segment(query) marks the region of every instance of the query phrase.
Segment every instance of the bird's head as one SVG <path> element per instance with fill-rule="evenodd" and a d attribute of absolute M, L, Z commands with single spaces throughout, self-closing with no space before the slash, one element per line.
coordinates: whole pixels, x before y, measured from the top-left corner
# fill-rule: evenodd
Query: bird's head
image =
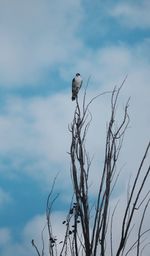
<path fill-rule="evenodd" d="M 77 78 L 79 75 L 80 77 L 80 73 L 76 73 Z"/>

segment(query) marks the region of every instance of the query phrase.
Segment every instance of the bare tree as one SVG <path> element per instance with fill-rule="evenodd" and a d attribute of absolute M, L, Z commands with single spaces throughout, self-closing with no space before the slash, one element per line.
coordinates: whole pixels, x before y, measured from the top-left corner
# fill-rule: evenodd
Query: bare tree
<path fill-rule="evenodd" d="M 63 222 L 66 227 L 63 241 L 57 241 L 57 238 L 53 236 L 51 218 L 52 206 L 57 197 L 57 195 L 52 199 L 53 190 L 55 183 L 55 179 L 47 201 L 46 214 L 49 242 L 49 256 L 60 255 L 67 255 L 76 256 L 80 255 L 93 256 L 99 255 L 103 256 L 110 255 L 114 255 L 118 256 L 129 255 L 134 249 L 134 255 L 138 256 L 143 254 L 145 247 L 149 245 L 149 242 L 145 241 L 146 234 L 150 231 L 150 227 L 143 231 L 143 223 L 146 211 L 150 202 L 149 191 L 144 196 L 143 191 L 150 172 L 150 165 L 145 169 L 145 161 L 148 155 L 150 144 L 149 142 L 137 171 L 133 182 L 128 189 L 127 203 L 122 217 L 120 239 L 114 249 L 113 240 L 113 236 L 114 232 L 113 225 L 114 218 L 119 202 L 111 210 L 111 196 L 118 180 L 119 174 L 117 167 L 119 156 L 122 146 L 124 136 L 130 120 L 128 115 L 129 99 L 127 100 L 121 122 L 117 122 L 117 107 L 119 95 L 125 81 L 125 79 L 119 88 L 115 88 L 111 93 L 111 114 L 107 129 L 105 146 L 104 163 L 102 170 L 99 170 L 99 184 L 96 198 L 91 206 L 89 198 L 89 174 L 91 166 L 91 160 L 87 151 L 85 143 L 89 126 L 92 119 L 92 115 L 89 109 L 93 101 L 104 93 L 92 98 L 90 102 L 86 104 L 86 90 L 81 104 L 80 105 L 77 97 L 76 101 L 76 105 L 72 123 L 69 127 L 71 135 L 71 144 L 69 153 L 71 161 L 71 175 L 73 187 L 73 196 L 68 215 Z M 142 207 L 143 211 L 140 218 L 136 240 L 129 246 L 128 241 L 134 228 L 134 218 Z M 38 256 L 45 256 L 44 243 L 44 239 L 42 238 L 43 246 L 41 253 L 33 239 L 32 244 L 37 252 Z M 61 245 L 61 249 L 58 250 L 58 245 Z"/>

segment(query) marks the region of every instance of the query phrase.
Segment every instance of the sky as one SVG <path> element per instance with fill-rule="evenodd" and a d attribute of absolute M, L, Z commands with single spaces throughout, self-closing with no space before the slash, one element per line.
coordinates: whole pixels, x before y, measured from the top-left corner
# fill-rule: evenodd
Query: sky
<path fill-rule="evenodd" d="M 54 215 L 56 230 L 61 233 L 61 220 L 70 201 L 71 187 L 69 150 L 71 138 L 68 129 L 68 125 L 72 120 L 75 104 L 71 100 L 71 80 L 78 71 L 82 75 L 83 85 L 79 96 L 82 97 L 87 82 L 90 76 L 90 81 L 87 94 L 88 98 L 108 90 L 112 90 L 115 85 L 119 86 L 127 74 L 128 76 L 121 94 L 118 118 L 121 118 L 122 111 L 127 99 L 131 96 L 129 112 L 131 121 L 125 138 L 123 150 L 121 157 L 121 164 L 125 164 L 125 177 L 134 175 L 149 139 L 150 117 L 149 113 L 150 105 L 150 24 L 150 0 L 119 0 L 115 1 L 109 0 L 104 1 L 98 0 L 54 0 L 0 0 L 0 256 L 16 255 L 29 256 L 34 254 L 30 241 L 34 238 L 38 240 L 45 221 L 45 208 L 47 196 L 50 190 L 54 177 L 58 174 L 55 190 L 60 196 L 55 204 Z M 87 145 L 89 153 L 94 156 L 91 179 L 91 194 L 96 195 L 96 179 L 103 158 L 106 126 L 110 112 L 110 98 L 108 94 L 95 101 L 91 107 L 93 118 L 89 131 Z M 124 179 L 122 178 L 116 197 L 123 195 Z"/>

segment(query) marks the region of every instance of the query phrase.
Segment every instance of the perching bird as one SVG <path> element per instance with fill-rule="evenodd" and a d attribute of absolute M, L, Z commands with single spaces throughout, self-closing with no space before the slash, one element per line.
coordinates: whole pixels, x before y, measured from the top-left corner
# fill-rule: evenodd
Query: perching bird
<path fill-rule="evenodd" d="M 82 85 L 83 80 L 82 79 L 79 73 L 78 72 L 74 78 L 73 77 L 72 84 L 72 101 L 75 100 Z"/>

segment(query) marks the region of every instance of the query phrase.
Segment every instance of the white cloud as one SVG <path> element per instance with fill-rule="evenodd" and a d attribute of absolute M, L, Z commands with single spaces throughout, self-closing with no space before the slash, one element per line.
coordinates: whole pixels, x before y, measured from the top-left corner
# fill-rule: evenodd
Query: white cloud
<path fill-rule="evenodd" d="M 25 224 L 24 228 L 21 231 L 20 237 L 20 241 L 18 242 L 14 241 L 10 238 L 10 234 L 9 230 L 5 229 L 0 229 L 0 243 L 2 250 L 2 256 L 17 255 L 29 256 L 34 254 L 35 253 L 35 249 L 33 248 L 31 242 L 33 238 L 35 240 L 34 241 L 40 251 L 42 250 L 42 244 L 41 233 L 44 228 L 43 237 L 44 235 L 45 254 L 47 253 L 48 255 L 48 232 L 46 224 L 46 217 L 44 213 L 43 215 L 39 215 L 35 216 Z M 51 218 L 53 225 L 53 236 L 57 236 L 58 250 L 62 247 L 58 243 L 63 240 L 65 229 L 65 225 L 62 224 L 62 222 L 66 216 L 64 212 L 53 212 Z"/>
<path fill-rule="evenodd" d="M 113 237 L 113 254 L 116 255 L 116 253 L 121 237 L 121 233 L 122 223 L 127 203 L 127 195 L 125 192 L 124 194 L 120 196 L 120 195 L 116 198 L 111 200 L 110 205 L 111 206 L 110 215 L 111 216 L 114 209 L 117 204 L 113 220 L 113 233 L 112 231 Z M 138 231 L 144 206 L 141 206 L 138 211 L 134 212 L 134 215 L 132 221 L 133 221 L 130 230 L 130 234 L 126 244 L 126 247 L 124 251 L 124 256 L 128 250 L 136 241 L 138 237 Z M 149 211 L 150 209 L 148 207 L 142 227 L 142 232 L 143 232 L 149 228 Z M 107 254 L 111 253 L 110 252 L 110 222 L 108 226 L 107 241 Z M 146 234 L 146 235 L 142 237 L 141 242 L 142 240 L 140 247 L 141 249 L 149 240 L 149 233 Z M 134 251 L 133 249 L 129 255 L 133 256 L 136 255 L 136 247 L 135 245 Z M 149 248 L 146 248 L 145 252 L 143 254 L 144 256 L 148 254 Z M 132 208 L 132 203 L 131 206 Z"/>
<path fill-rule="evenodd" d="M 111 15 L 119 19 L 119 21 L 128 27 L 132 29 L 133 28 L 137 28 L 146 29 L 150 28 L 150 14 L 149 16 L 150 8 L 150 4 L 149 0 L 142 0 L 144 1 L 139 1 L 133 2 L 129 1 L 116 4 L 109 12 Z"/>
<path fill-rule="evenodd" d="M 46 225 L 46 218 L 45 214 L 37 215 L 27 222 L 23 228 L 20 235 L 20 240 L 17 242 L 12 241 L 10 235 L 10 231 L 6 229 L 0 229 L 0 236 L 2 248 L 2 256 L 7 256 L 11 255 L 11 253 L 19 255 L 20 254 L 24 256 L 29 255 L 27 256 L 33 255 L 34 249 L 31 244 L 33 238 L 35 243 L 38 247 L 39 251 L 43 250 L 42 249 L 42 244 L 41 233 L 44 228 L 43 238 L 44 236 L 44 243 L 45 253 L 49 254 L 48 253 L 48 233 Z M 126 206 L 127 199 L 126 194 L 122 194 L 115 198 L 111 201 L 111 207 L 110 216 L 111 216 L 113 209 L 119 199 L 119 203 L 114 216 L 113 223 L 113 251 L 116 252 L 120 239 L 121 227 L 124 210 Z M 61 249 L 61 245 L 58 243 L 63 240 L 65 231 L 65 225 L 61 224 L 64 219 L 65 221 L 66 213 L 59 211 L 54 211 L 52 214 L 51 219 L 53 234 L 57 239 L 58 251 Z M 140 223 L 140 217 L 143 209 L 139 208 L 141 209 L 134 215 L 134 222 L 135 226 L 130 235 L 130 239 L 129 239 L 127 244 L 127 248 L 130 248 L 130 245 L 136 241 L 137 237 L 138 224 Z M 149 220 L 149 208 L 145 217 L 145 221 L 143 224 L 143 231 L 148 228 Z M 110 226 L 108 226 L 107 253 L 110 248 L 110 234 L 109 230 Z M 143 255 L 147 255 L 148 251 L 148 247 Z M 134 250 L 132 255 L 134 255 Z"/>
<path fill-rule="evenodd" d="M 12 164 L 17 168 L 21 169 L 34 176 L 47 179 L 50 175 L 54 175 L 55 170 L 63 172 L 63 179 L 67 179 L 65 175 L 69 174 L 69 157 L 68 153 L 70 144 L 70 135 L 68 131 L 68 124 L 71 123 L 74 106 L 70 98 L 70 94 L 63 93 L 52 96 L 42 97 L 36 97 L 28 99 L 24 99 L 17 97 L 9 97 L 6 101 L 0 119 L 0 138 L 1 142 L 0 149 L 2 156 L 7 155 L 12 156 Z M 149 115 L 149 98 L 150 88 L 149 69 L 150 67 L 147 58 L 147 48 L 150 42 L 148 41 L 138 45 L 133 49 L 121 45 L 117 47 L 113 46 L 100 49 L 97 53 L 87 52 L 85 61 L 79 59 L 76 65 L 77 70 L 81 70 L 84 78 L 84 86 L 85 86 L 87 74 L 92 74 L 91 82 L 88 93 L 89 98 L 103 91 L 111 90 L 116 83 L 119 85 L 122 81 L 128 72 L 128 77 L 123 89 L 120 101 L 119 118 L 120 118 L 122 109 L 128 97 L 131 96 L 131 101 L 129 110 L 131 117 L 130 129 L 127 133 L 129 138 L 125 139 L 126 156 L 124 161 L 131 157 L 131 152 L 136 152 L 138 160 L 145 147 L 148 139 Z M 103 144 L 105 136 L 105 124 L 109 117 L 109 95 L 96 100 L 91 107 L 93 119 L 88 136 L 89 153 L 98 155 L 103 152 Z M 69 74 L 72 70 L 70 67 Z M 27 159 L 32 160 L 34 161 L 27 161 Z M 96 139 L 99 135 L 99 140 Z M 37 169 L 42 171 L 37 172 Z"/>
<path fill-rule="evenodd" d="M 17 0 L 12 1 L 10 0 L 2 0 L 0 3 L 0 17 L 1 15 L 0 34 L 1 39 L 0 42 L 0 81 L 1 85 L 9 86 L 25 84 L 32 84 L 37 83 L 42 76 L 43 70 L 49 68 L 51 72 L 52 65 L 59 64 L 69 59 L 81 46 L 81 42 L 75 35 L 80 21 L 83 14 L 80 1 L 70 1 L 66 0 L 60 1 L 58 0 L 54 2 L 45 0 L 43 1 L 28 0 L 24 2 Z"/>
<path fill-rule="evenodd" d="M 3 0 L 0 4 L 0 14 L 2 21 L 0 28 L 0 53 L 1 57 L 0 62 L 1 78 L 0 82 L 8 86 L 15 84 L 20 86 L 22 82 L 29 83 L 35 83 L 41 76 L 40 69 L 63 62 L 67 63 L 73 55 L 74 67 L 70 66 L 66 68 L 60 66 L 61 74 L 66 80 L 78 69 L 84 77 L 84 86 L 89 75 L 92 75 L 87 98 L 94 96 L 100 92 L 112 89 L 115 84 L 120 84 L 128 72 L 128 77 L 121 94 L 120 105 L 118 112 L 119 119 L 123 108 L 128 97 L 132 96 L 129 111 L 131 120 L 130 127 L 127 131 L 121 156 L 120 166 L 126 163 L 120 182 L 120 198 L 124 200 L 124 190 L 130 174 L 134 176 L 147 143 L 149 134 L 150 84 L 149 72 L 150 68 L 149 59 L 149 39 L 132 47 L 127 46 L 123 44 L 113 45 L 96 50 L 84 49 L 80 58 L 75 53 L 82 48 L 81 41 L 75 36 L 81 17 L 82 10 L 79 1 L 74 2 L 66 0 L 49 4 L 48 1 L 28 1 L 24 2 Z M 10 157 L 9 166 L 6 160 L 0 164 L 0 172 L 7 173 L 9 178 L 15 170 L 22 171 L 36 179 L 43 187 L 60 170 L 57 186 L 64 192 L 61 196 L 65 202 L 69 200 L 65 192 L 70 185 L 69 172 L 70 167 L 68 154 L 70 143 L 70 136 L 67 125 L 71 122 L 74 106 L 68 92 L 44 97 L 34 97 L 26 100 L 20 97 L 8 97 L 4 103 L 0 113 L 0 149 L 1 159 Z M 91 168 L 90 185 L 90 191 L 93 196 L 97 193 L 97 184 L 100 170 L 103 160 L 106 122 L 109 117 L 110 97 L 107 95 L 96 100 L 91 107 L 93 118 L 88 134 L 87 143 L 89 153 L 94 156 Z M 34 254 L 30 244 L 31 239 L 35 238 L 39 243 L 41 230 L 45 222 L 45 215 L 35 217 L 29 221 L 22 232 L 22 242 L 13 244 L 11 241 L 1 256 L 18 255 L 28 255 L 27 250 Z M 131 27 L 149 27 L 148 1 L 144 1 L 141 5 L 120 4 L 113 9 L 111 14 L 120 19 L 127 25 Z M 0 240 L 3 245 L 10 241 L 9 230 L 5 229 L 0 232 Z M 0 206 L 11 199 L 9 193 L 0 189 Z M 60 225 L 63 213 L 58 214 L 59 221 L 54 221 L 56 232 L 61 234 Z M 71 19 L 71 24 L 67 21 Z M 119 218 L 120 211 L 117 216 Z"/>
<path fill-rule="evenodd" d="M 59 171 L 61 179 L 65 180 L 69 173 L 69 156 L 67 153 L 70 147 L 69 142 L 70 135 L 68 129 L 68 124 L 72 121 L 73 106 L 71 99 L 71 95 L 62 94 L 51 97 L 26 99 L 14 98 L 8 98 L 3 109 L 3 112 L 0 117 L 0 135 L 1 143 L 0 147 L 1 159 L 9 159 L 9 163 L 1 161 L 1 172 L 8 175 L 8 178 L 12 177 L 14 171 L 14 175 L 18 175 L 20 172 L 24 172 L 30 176 L 30 175 L 37 179 L 41 182 L 41 180 L 49 184 L 52 177 L 52 180 Z M 66 188 L 70 182 L 67 178 L 66 182 L 62 182 L 61 189 Z"/>
<path fill-rule="evenodd" d="M 9 229 L 7 228 L 0 228 L 0 245 L 2 246 L 6 245 L 10 242 L 11 238 L 11 234 Z"/>
<path fill-rule="evenodd" d="M 30 240 L 34 239 L 35 242 L 41 250 L 42 246 L 41 233 L 43 230 L 43 234 L 45 243 L 45 249 L 47 252 L 48 248 L 48 232 L 47 227 L 46 216 L 44 213 L 43 215 L 39 215 L 34 217 L 33 219 L 28 222 L 24 228 L 23 233 L 23 237 L 26 241 L 30 239 Z M 54 211 L 51 215 L 51 219 L 53 236 L 57 238 L 57 243 L 59 246 L 59 242 L 63 240 L 64 235 L 66 226 L 62 224 L 62 221 L 66 218 L 66 214 L 64 212 L 58 211 L 59 212 Z"/>

